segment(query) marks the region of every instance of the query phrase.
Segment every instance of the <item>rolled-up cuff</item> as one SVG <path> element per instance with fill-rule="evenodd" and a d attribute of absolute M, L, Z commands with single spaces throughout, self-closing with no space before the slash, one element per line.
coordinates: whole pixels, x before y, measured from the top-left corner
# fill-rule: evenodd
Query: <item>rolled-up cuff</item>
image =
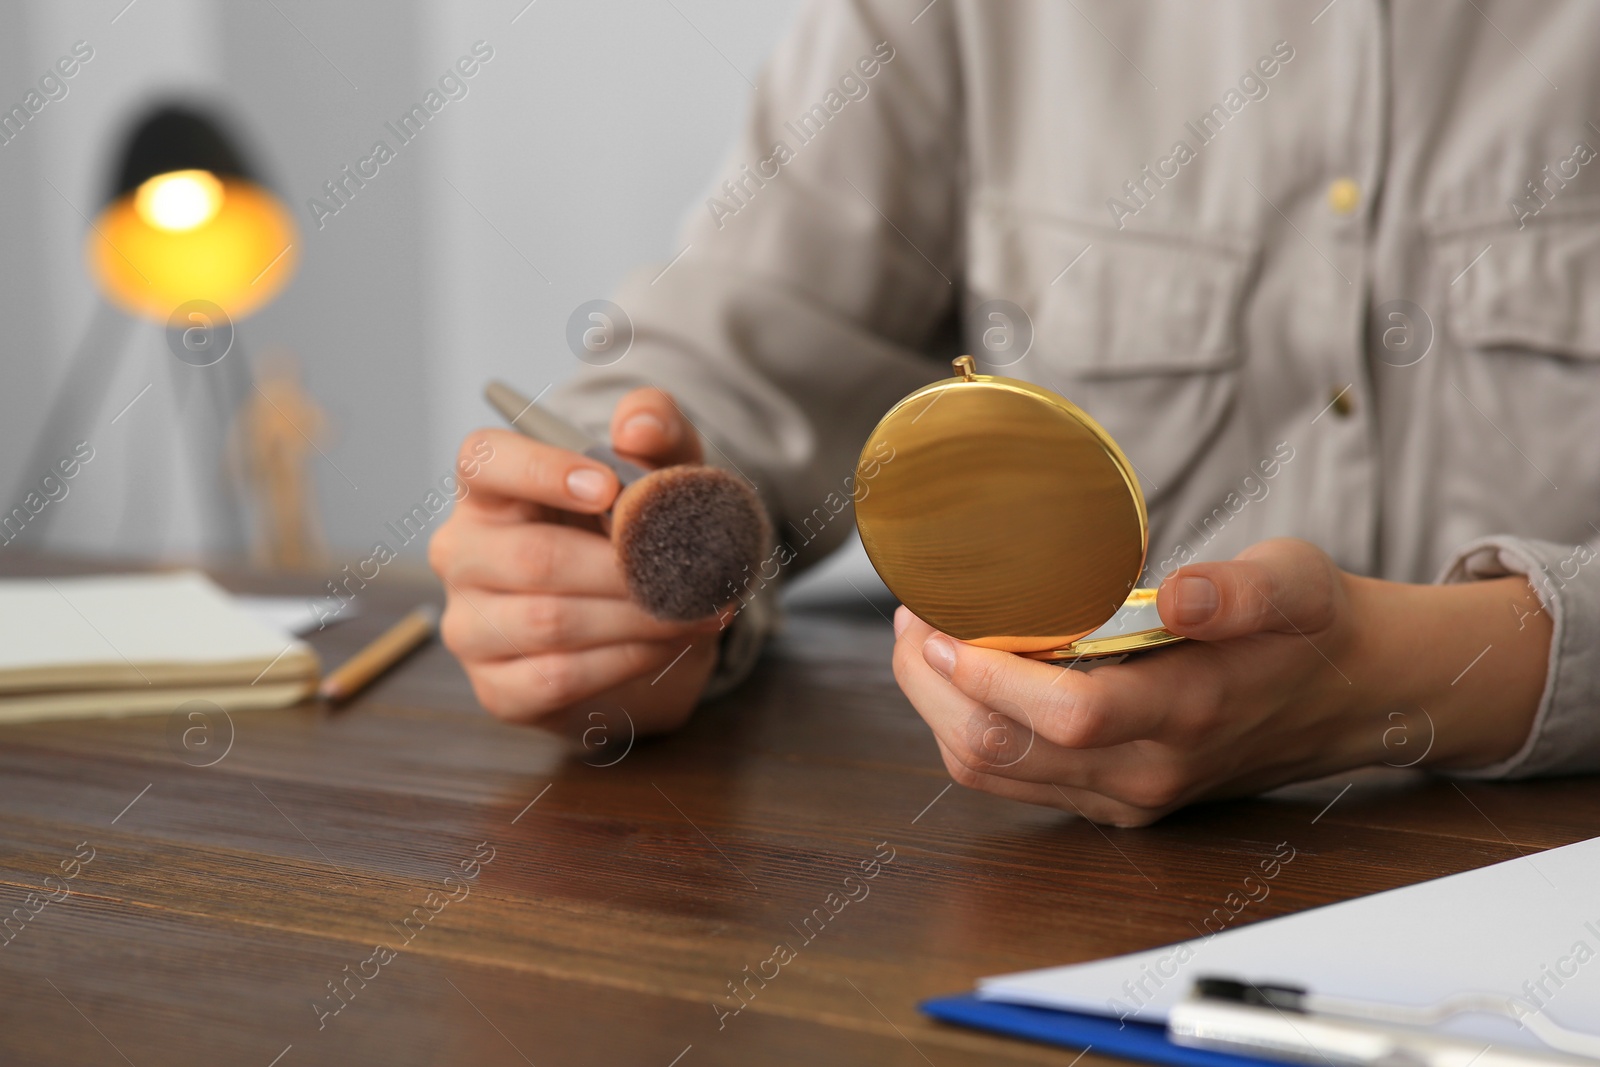
<path fill-rule="evenodd" d="M 767 639 L 776 630 L 780 620 L 780 611 L 777 601 L 777 585 L 758 590 L 748 601 L 740 600 L 741 606 L 723 635 L 717 664 L 702 696 L 702 702 L 712 700 L 733 690 L 752 673 Z"/>
<path fill-rule="evenodd" d="M 1594 545 L 1568 545 L 1509 536 L 1492 536 L 1464 545 L 1441 573 L 1440 582 L 1449 583 L 1525 575 L 1553 625 L 1545 687 L 1528 739 L 1514 756 L 1488 767 L 1448 772 L 1455 776 L 1475 778 L 1523 778 L 1600 770 L 1600 566 L 1589 566 L 1598 556 Z"/>

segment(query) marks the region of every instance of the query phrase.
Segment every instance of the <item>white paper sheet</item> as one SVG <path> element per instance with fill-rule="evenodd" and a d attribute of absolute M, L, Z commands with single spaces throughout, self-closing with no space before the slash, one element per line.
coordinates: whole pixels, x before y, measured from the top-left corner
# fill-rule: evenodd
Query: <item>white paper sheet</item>
<path fill-rule="evenodd" d="M 253 616 L 290 634 L 303 636 L 322 627 L 344 621 L 359 615 L 359 607 L 347 601 L 339 601 L 334 598 L 317 598 L 274 596 L 251 596 L 237 595 L 233 598 L 238 605 Z"/>

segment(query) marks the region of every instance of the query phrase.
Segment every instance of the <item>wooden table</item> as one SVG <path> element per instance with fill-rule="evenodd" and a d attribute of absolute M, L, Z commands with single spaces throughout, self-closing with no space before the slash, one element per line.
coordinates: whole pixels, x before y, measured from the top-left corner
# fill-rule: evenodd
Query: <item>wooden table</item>
<path fill-rule="evenodd" d="M 463 676 L 444 650 L 432 645 L 348 708 L 234 714 L 232 746 L 218 759 L 226 723 L 187 738 L 167 717 L 0 727 L 0 914 L 7 913 L 86 842 L 93 852 L 65 899 L 48 904 L 0 950 L 0 1061 L 9 1064 L 393 1064 L 678 1064 L 1070 1064 L 1076 1054 L 935 1025 L 916 1013 L 918 999 L 963 990 L 986 974 L 1095 958 L 1187 938 L 1282 841 L 1296 856 L 1236 924 L 1476 867 L 1600 833 L 1600 781 L 1458 786 L 1406 776 L 1347 777 L 1263 799 L 1195 808 L 1142 831 L 1118 831 L 949 786 L 929 733 L 892 682 L 889 623 L 865 604 L 855 614 L 794 616 L 755 679 L 671 738 L 629 745 L 624 720 L 594 723 L 587 745 L 497 722 L 478 710 Z M 336 662 L 432 589 L 386 575 L 361 595 L 362 615 L 315 637 L 328 662 Z M 235 589 L 316 591 L 321 582 L 238 579 Z"/>

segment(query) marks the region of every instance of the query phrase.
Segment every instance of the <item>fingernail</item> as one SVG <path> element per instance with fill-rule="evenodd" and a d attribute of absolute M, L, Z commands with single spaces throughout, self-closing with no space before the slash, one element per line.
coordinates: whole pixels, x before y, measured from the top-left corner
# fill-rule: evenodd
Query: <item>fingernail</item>
<path fill-rule="evenodd" d="M 925 640 L 922 650 L 925 661 L 946 679 L 950 678 L 956 666 L 956 652 L 953 642 L 942 634 L 936 634 Z"/>
<path fill-rule="evenodd" d="M 603 502 L 610 487 L 609 479 L 599 471 L 592 468 L 576 468 L 568 474 L 565 481 L 566 488 L 572 495 L 580 500 L 591 503 Z"/>
<path fill-rule="evenodd" d="M 620 429 L 623 436 L 632 438 L 642 433 L 647 435 L 652 433 L 665 440 L 668 436 L 668 428 L 661 418 L 650 412 L 639 412 L 629 417 L 622 425 Z"/>
<path fill-rule="evenodd" d="M 892 625 L 894 632 L 898 636 L 908 623 L 910 618 L 910 611 L 902 604 L 897 607 L 894 613 Z"/>
<path fill-rule="evenodd" d="M 1175 591 L 1177 622 L 1183 625 L 1194 625 L 1206 622 L 1214 616 L 1219 606 L 1220 598 L 1216 585 L 1208 578 L 1191 576 L 1178 579 Z"/>

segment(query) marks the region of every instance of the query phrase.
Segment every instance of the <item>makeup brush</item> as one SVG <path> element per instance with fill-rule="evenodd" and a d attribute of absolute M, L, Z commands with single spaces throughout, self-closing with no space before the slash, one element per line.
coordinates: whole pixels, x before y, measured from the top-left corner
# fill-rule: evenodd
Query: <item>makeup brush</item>
<path fill-rule="evenodd" d="M 610 511 L 610 534 L 631 598 L 653 616 L 664 620 L 685 621 L 707 617 L 735 598 L 750 574 L 758 569 L 770 535 L 770 524 L 758 495 L 745 481 L 722 469 L 700 464 L 684 464 L 649 471 L 618 456 L 614 451 L 502 383 L 494 380 L 485 387 L 485 397 L 518 431 L 545 444 L 576 451 L 612 469 L 623 487 Z"/>

